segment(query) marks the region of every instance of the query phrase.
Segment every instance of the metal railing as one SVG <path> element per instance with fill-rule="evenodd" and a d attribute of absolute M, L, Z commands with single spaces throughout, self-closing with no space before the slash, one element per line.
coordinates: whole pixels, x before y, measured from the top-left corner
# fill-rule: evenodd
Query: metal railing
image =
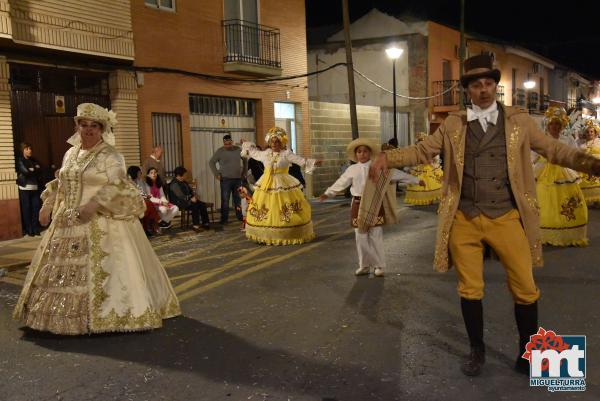
<path fill-rule="evenodd" d="M 460 92 L 460 86 L 458 80 L 444 80 L 440 81 L 432 81 L 433 91 L 433 95 L 445 94 L 438 96 L 434 97 L 434 106 L 451 106 L 459 104 Z M 445 93 L 445 91 L 449 91 Z M 448 89 L 453 88 L 450 90 Z"/>
<path fill-rule="evenodd" d="M 265 26 L 242 20 L 233 19 L 222 21 L 224 31 L 225 51 L 224 62 L 239 62 L 272 67 L 281 69 L 280 39 L 280 33 L 279 29 Z"/>
<path fill-rule="evenodd" d="M 549 104 L 550 100 L 549 95 L 543 95 L 542 97 L 542 101 L 540 104 L 540 111 L 546 111 L 549 106 Z"/>
<path fill-rule="evenodd" d="M 525 107 L 526 103 L 526 94 L 524 89 L 520 88 L 516 88 L 514 93 L 513 96 L 513 105 Z"/>
<path fill-rule="evenodd" d="M 538 109 L 539 99 L 539 94 L 536 92 L 529 92 L 527 98 L 527 106 L 529 110 L 536 110 Z"/>
<path fill-rule="evenodd" d="M 503 85 L 497 85 L 496 100 L 502 103 L 504 103 L 505 94 L 504 87 Z"/>

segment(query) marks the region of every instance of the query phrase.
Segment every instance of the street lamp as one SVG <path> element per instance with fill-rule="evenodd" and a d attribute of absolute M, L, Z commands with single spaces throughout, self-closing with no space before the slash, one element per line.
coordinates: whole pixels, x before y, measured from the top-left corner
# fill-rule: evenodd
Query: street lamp
<path fill-rule="evenodd" d="M 395 64 L 396 60 L 402 55 L 403 49 L 395 47 L 391 47 L 386 49 L 386 53 L 389 58 L 392 59 L 393 65 L 393 127 L 394 139 L 398 140 L 397 139 L 397 132 L 396 109 L 396 83 Z"/>

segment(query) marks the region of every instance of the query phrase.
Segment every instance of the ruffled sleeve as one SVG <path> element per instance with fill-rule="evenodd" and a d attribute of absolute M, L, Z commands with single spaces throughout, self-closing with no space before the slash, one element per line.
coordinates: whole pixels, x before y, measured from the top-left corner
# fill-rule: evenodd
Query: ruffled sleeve
<path fill-rule="evenodd" d="M 56 178 L 45 185 L 45 189 L 41 193 L 40 197 L 42 201 L 42 205 L 41 209 L 45 210 L 54 211 L 54 206 L 59 204 L 63 200 L 64 196 L 63 191 L 60 184 L 60 180 Z M 61 165 L 61 170 L 64 166 L 66 161 L 70 156 L 73 151 L 73 146 L 66 151 Z M 55 172 L 55 176 L 58 177 L 60 174 L 60 169 Z"/>
<path fill-rule="evenodd" d="M 107 184 L 100 189 L 93 198 L 100 206 L 97 212 L 115 218 L 143 217 L 145 209 L 145 203 L 139 191 L 131 181 L 127 178 L 124 159 L 120 154 L 115 151 L 108 154 L 105 161 L 106 173 L 108 180 Z"/>
<path fill-rule="evenodd" d="M 45 210 L 53 211 L 55 203 L 57 205 L 57 198 L 60 202 L 59 191 L 59 179 L 54 179 L 46 184 L 45 188 L 41 194 L 42 205 L 42 209 Z"/>
<path fill-rule="evenodd" d="M 253 142 L 248 142 L 246 141 L 242 143 L 241 157 L 246 158 L 244 159 L 252 158 L 256 160 L 262 161 L 262 155 L 263 151 L 259 150 Z"/>
<path fill-rule="evenodd" d="M 316 167 L 316 159 L 305 158 L 294 153 L 288 150 L 287 158 L 290 162 L 298 165 L 303 166 L 306 174 L 312 174 L 312 173 Z"/>

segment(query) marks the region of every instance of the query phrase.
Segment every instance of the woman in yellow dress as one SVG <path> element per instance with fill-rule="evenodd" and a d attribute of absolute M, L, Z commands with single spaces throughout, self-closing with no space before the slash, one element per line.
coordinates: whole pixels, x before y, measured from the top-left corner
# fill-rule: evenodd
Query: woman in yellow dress
<path fill-rule="evenodd" d="M 581 138 L 579 142 L 579 147 L 587 153 L 599 158 L 600 158 L 600 138 L 597 137 L 600 132 L 600 124 L 598 120 L 590 119 L 588 120 L 580 120 L 575 129 L 581 129 Z M 594 176 L 584 173 L 580 173 L 581 181 L 580 186 L 588 206 L 600 207 L 600 177 Z"/>
<path fill-rule="evenodd" d="M 311 217 L 311 207 L 301 189 L 301 183 L 295 178 L 288 174 L 289 166 L 294 163 L 304 167 L 307 174 L 311 174 L 315 166 L 320 165 L 320 161 L 313 159 L 306 159 L 286 149 L 287 135 L 284 129 L 277 127 L 272 127 L 264 138 L 269 148 L 261 152 L 252 142 L 243 142 L 242 147 L 241 157 L 250 157 L 263 163 L 265 169 L 263 174 L 256 184 L 257 187 L 252 197 L 252 201 L 247 210 L 246 223 L 246 237 L 256 242 L 269 245 L 284 245 L 299 244 L 310 241 L 315 237 Z"/>
<path fill-rule="evenodd" d="M 414 205 L 429 205 L 438 202 L 441 196 L 441 192 L 443 173 L 439 160 L 439 156 L 436 156 L 431 164 L 424 164 L 418 165 L 410 169 L 410 173 L 416 177 L 426 185 L 424 186 L 418 185 L 408 185 L 406 189 L 406 194 L 404 199 L 404 203 Z M 423 140 L 428 136 L 423 132 L 419 132 L 416 137 L 418 142 Z"/>
<path fill-rule="evenodd" d="M 579 184 L 579 175 L 572 170 L 550 163 L 544 158 L 534 153 L 534 170 L 536 178 L 536 189 L 540 210 L 540 219 L 542 243 L 557 246 L 588 246 L 587 232 L 588 212 L 585 200 Z M 570 135 L 560 135 L 569 122 L 566 111 L 559 107 L 552 106 L 547 109 L 545 119 L 547 132 L 555 139 L 572 146 L 577 147 L 574 138 Z"/>

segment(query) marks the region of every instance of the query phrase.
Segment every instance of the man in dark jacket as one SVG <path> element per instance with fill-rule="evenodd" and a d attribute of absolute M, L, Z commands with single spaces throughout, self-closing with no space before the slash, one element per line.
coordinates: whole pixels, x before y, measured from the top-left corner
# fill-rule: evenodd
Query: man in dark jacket
<path fill-rule="evenodd" d="M 22 143 L 20 148 L 22 154 L 17 157 L 16 169 L 17 171 L 17 183 L 19 191 L 23 233 L 30 236 L 40 235 L 39 215 L 40 205 L 40 194 L 39 187 L 41 179 L 41 170 L 40 165 L 32 156 L 32 146 L 28 143 Z"/>
<path fill-rule="evenodd" d="M 182 213 L 186 210 L 190 210 L 192 215 L 192 222 L 194 230 L 200 230 L 200 217 L 202 222 L 202 228 L 209 229 L 209 219 L 206 204 L 200 201 L 191 186 L 184 180 L 184 176 L 187 171 L 184 167 L 180 166 L 174 169 L 175 178 L 169 185 L 170 202 L 178 206 Z"/>

